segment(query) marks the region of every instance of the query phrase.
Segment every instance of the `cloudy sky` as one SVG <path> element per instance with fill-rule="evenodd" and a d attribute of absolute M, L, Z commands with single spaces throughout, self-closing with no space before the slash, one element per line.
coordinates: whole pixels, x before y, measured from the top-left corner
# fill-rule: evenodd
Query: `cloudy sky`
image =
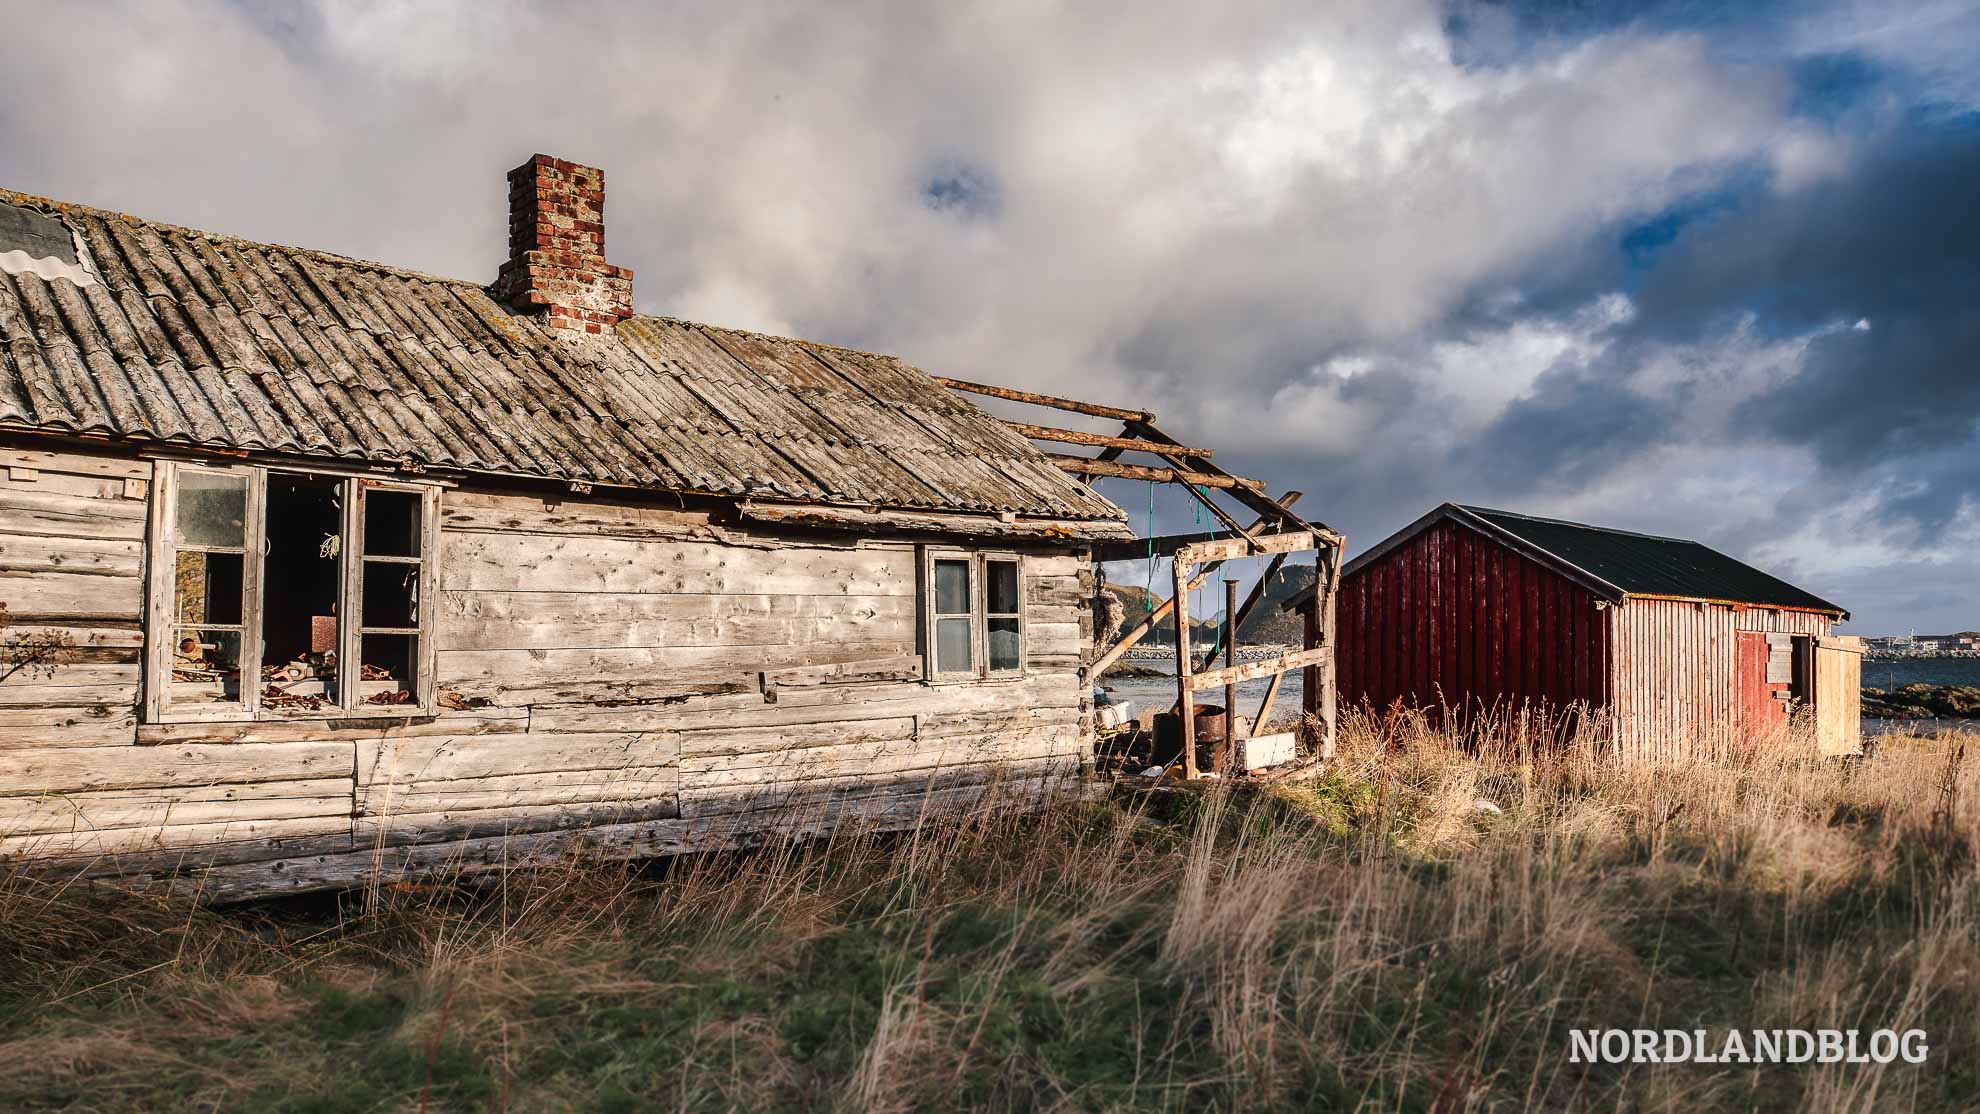
<path fill-rule="evenodd" d="M 1852 608 L 1859 632 L 1980 626 L 1980 5 L 1940 2 L 1553 4 L 1363 2 L 885 5 L 377 3 L 0 3 L 0 185 L 205 228 L 489 280 L 505 252 L 505 170 L 540 150 L 607 170 L 609 256 L 634 270 L 638 309 L 896 352 L 931 371 L 1147 407 L 1235 470 L 1308 492 L 1301 508 L 1364 547 L 1447 499 L 1700 538 Z M 1186 529 L 1191 513 L 1168 492 L 1157 526 Z M 1109 481 L 1109 495 L 1145 514 L 1143 488 Z"/>

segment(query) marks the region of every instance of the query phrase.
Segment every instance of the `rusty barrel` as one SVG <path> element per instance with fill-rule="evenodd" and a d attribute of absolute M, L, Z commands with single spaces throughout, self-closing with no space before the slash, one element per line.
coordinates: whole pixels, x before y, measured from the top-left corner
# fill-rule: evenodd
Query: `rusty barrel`
<path fill-rule="evenodd" d="M 1228 716 L 1225 708 L 1218 704 L 1195 705 L 1193 717 L 1198 769 L 1208 770 L 1214 750 L 1224 742 L 1227 734 Z M 1179 713 L 1171 711 L 1157 714 L 1154 719 L 1153 762 L 1165 765 L 1177 761 L 1181 754 L 1181 718 Z"/>

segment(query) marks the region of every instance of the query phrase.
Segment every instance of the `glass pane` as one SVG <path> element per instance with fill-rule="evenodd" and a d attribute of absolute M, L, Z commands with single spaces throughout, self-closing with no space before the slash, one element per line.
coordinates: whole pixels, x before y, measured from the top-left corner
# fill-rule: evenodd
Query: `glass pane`
<path fill-rule="evenodd" d="M 418 636 L 413 635 L 366 635 L 361 638 L 359 696 L 359 704 L 367 706 L 411 704 L 415 702 Z"/>
<path fill-rule="evenodd" d="M 407 563 L 364 561 L 363 569 L 362 627 L 412 628 L 417 626 L 420 565 Z"/>
<path fill-rule="evenodd" d="M 239 554 L 209 553 L 193 551 L 178 551 L 175 561 L 175 596 L 177 621 L 184 624 L 239 625 L 242 620 L 243 594 L 243 556 Z"/>
<path fill-rule="evenodd" d="M 247 487 L 247 477 L 243 475 L 220 475 L 187 470 L 178 473 L 177 529 L 180 540 L 185 544 L 239 547 L 244 545 L 244 527 Z"/>
<path fill-rule="evenodd" d="M 364 493 L 365 525 L 364 543 L 366 556 L 419 556 L 421 497 L 419 493 L 371 489 Z"/>
<path fill-rule="evenodd" d="M 936 624 L 937 660 L 936 671 L 940 673 L 969 672 L 973 670 L 971 651 L 971 623 L 967 617 L 938 619 Z"/>
<path fill-rule="evenodd" d="M 986 563 L 987 612 L 993 614 L 1015 614 L 1019 613 L 1018 564 L 1011 561 L 991 561 Z"/>
<path fill-rule="evenodd" d="M 288 685 L 295 691 L 317 691 L 330 684 L 326 662 L 334 662 L 339 616 L 342 481 L 270 472 L 266 489 L 266 576 L 260 596 L 263 681 Z M 265 687 L 263 705 L 269 704 Z"/>
<path fill-rule="evenodd" d="M 935 610 L 937 614 L 968 614 L 970 610 L 970 563 L 966 560 L 938 560 L 934 562 L 935 580 Z"/>
<path fill-rule="evenodd" d="M 991 670 L 1014 670 L 1021 667 L 1022 658 L 1019 622 L 1018 618 L 992 618 L 988 620 L 988 665 Z"/>
<path fill-rule="evenodd" d="M 167 688 L 167 702 L 175 706 L 240 702 L 242 698 L 240 670 L 241 632 L 193 628 L 179 628 L 172 656 L 170 682 Z"/>

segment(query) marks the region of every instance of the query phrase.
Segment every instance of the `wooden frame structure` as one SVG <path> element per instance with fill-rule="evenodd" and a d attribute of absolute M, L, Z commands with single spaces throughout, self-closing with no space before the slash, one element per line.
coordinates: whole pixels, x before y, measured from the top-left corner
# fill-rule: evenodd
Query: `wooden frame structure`
<path fill-rule="evenodd" d="M 1194 780 L 1201 772 L 1196 761 L 1194 719 L 1195 693 L 1222 686 L 1226 690 L 1227 741 L 1212 759 L 1215 771 L 1236 734 L 1235 685 L 1268 675 L 1273 680 L 1251 722 L 1261 726 L 1273 707 L 1285 672 L 1305 669 L 1309 687 L 1332 686 L 1333 599 L 1338 589 L 1344 537 L 1291 511 L 1301 494 L 1294 490 L 1274 500 L 1260 481 L 1232 474 L 1215 463 L 1213 450 L 1184 444 L 1156 427 L 1153 413 L 937 376 L 936 381 L 952 390 L 1123 422 L 1120 435 L 1106 435 L 1004 419 L 1007 428 L 1029 439 L 1098 448 L 1094 457 L 1048 452 L 1055 465 L 1092 483 L 1097 478 L 1122 478 L 1183 485 L 1229 532 L 1224 538 L 1201 532 L 1101 544 L 1094 548 L 1094 563 L 1131 559 L 1155 552 L 1173 554 L 1172 596 L 1086 665 L 1085 680 L 1093 681 L 1169 616 L 1174 625 L 1177 651 L 1177 701 L 1174 710 L 1180 715 L 1184 776 Z M 1261 661 L 1238 664 L 1235 651 L 1236 633 L 1262 600 L 1267 584 L 1293 553 L 1314 550 L 1319 568 L 1320 636 L 1308 635 L 1303 649 Z M 1241 606 L 1236 601 L 1236 582 L 1226 581 L 1226 663 L 1213 670 L 1215 646 L 1197 660 L 1189 641 L 1188 596 L 1229 560 L 1266 554 L 1273 557 Z M 1332 747 L 1334 700 L 1318 701 L 1325 737 L 1319 742 L 1323 753 Z M 1218 490 L 1257 516 L 1248 526 L 1210 496 Z M 1119 463 L 1119 458 L 1130 451 L 1155 456 L 1162 466 Z"/>

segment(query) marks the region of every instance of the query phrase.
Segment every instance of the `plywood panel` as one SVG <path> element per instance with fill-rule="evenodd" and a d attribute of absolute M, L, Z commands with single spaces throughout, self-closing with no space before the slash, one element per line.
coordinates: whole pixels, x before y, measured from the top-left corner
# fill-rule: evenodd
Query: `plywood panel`
<path fill-rule="evenodd" d="M 1858 754 L 1862 751 L 1860 682 L 1862 643 L 1858 637 L 1831 637 L 1817 640 L 1814 653 L 1814 712 L 1816 737 L 1820 752 L 1826 755 Z"/>

